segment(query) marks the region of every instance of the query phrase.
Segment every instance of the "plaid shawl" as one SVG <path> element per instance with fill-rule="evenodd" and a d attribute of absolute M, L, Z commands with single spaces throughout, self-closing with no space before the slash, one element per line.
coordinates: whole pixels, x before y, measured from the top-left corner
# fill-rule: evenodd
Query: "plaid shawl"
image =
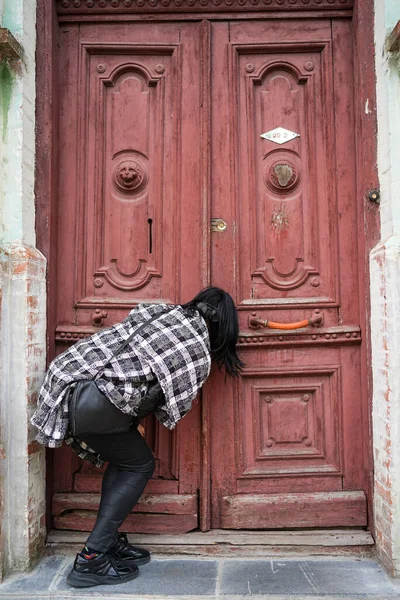
<path fill-rule="evenodd" d="M 209 375 L 211 363 L 208 330 L 204 319 L 196 309 L 183 309 L 180 305 L 153 304 L 139 304 L 124 321 L 80 341 L 53 360 L 47 372 L 39 394 L 37 409 L 30 422 L 38 429 L 36 439 L 42 444 L 49 447 L 60 447 L 68 431 L 68 412 L 67 387 L 80 380 L 95 379 L 97 386 L 116 407 L 126 413 L 136 416 L 141 401 L 147 391 L 148 383 L 157 378 L 165 395 L 165 402 L 154 414 L 167 428 L 172 429 L 176 424 L 190 409 L 199 390 Z M 112 358 L 114 352 L 139 326 L 153 317 L 157 317 L 139 332 L 119 355 Z M 74 442 L 70 437 L 67 442 L 74 446 Z M 80 454 L 84 459 L 88 456 Z"/>

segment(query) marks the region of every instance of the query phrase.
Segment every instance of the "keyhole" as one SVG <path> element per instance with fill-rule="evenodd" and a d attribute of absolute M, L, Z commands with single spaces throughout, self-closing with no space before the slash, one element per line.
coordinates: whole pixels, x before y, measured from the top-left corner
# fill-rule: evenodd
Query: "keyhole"
<path fill-rule="evenodd" d="M 153 221 L 150 217 L 148 220 L 149 228 L 149 252 L 151 255 L 152 251 L 153 240 L 152 237 L 152 227 Z"/>

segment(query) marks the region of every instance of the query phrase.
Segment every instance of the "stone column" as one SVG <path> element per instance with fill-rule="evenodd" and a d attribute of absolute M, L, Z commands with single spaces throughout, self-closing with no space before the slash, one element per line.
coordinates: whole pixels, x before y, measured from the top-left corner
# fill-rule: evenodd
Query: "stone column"
<path fill-rule="evenodd" d="M 8 29 L 22 48 L 21 59 L 6 50 L 0 56 L 0 287 L 1 294 L 0 319 L 0 506 L 0 569 L 5 572 L 29 569 L 43 547 L 45 538 L 45 452 L 34 440 L 34 433 L 29 423 L 45 368 L 46 352 L 46 340 L 45 259 L 35 247 L 35 209 L 34 186 L 35 150 L 35 64 L 36 0 L 0 0 L 1 27 Z"/>
<path fill-rule="evenodd" d="M 378 155 L 378 172 L 380 183 L 381 207 L 381 240 L 370 254 L 371 286 L 371 321 L 373 377 L 373 438 L 374 460 L 374 509 L 376 542 L 379 557 L 392 575 L 400 576 L 400 55 L 393 42 L 389 43 L 389 36 L 400 17 L 398 0 L 375 0 L 375 43 L 377 86 Z"/>

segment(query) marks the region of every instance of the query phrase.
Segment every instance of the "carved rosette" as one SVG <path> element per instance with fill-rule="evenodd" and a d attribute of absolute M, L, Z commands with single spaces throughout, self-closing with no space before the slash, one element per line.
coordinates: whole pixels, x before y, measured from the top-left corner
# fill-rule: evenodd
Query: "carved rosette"
<path fill-rule="evenodd" d="M 116 189 L 121 192 L 127 194 L 136 194 L 142 191 L 146 187 L 148 180 L 148 173 L 144 166 L 135 160 L 123 160 L 115 166 L 113 174 L 113 183 Z"/>
<path fill-rule="evenodd" d="M 57 0 L 57 9 L 60 14 L 76 14 L 111 13 L 120 14 L 138 12 L 199 12 L 236 10 L 241 11 L 258 10 L 272 11 L 324 10 L 329 9 L 333 10 L 350 9 L 354 6 L 354 0 Z"/>

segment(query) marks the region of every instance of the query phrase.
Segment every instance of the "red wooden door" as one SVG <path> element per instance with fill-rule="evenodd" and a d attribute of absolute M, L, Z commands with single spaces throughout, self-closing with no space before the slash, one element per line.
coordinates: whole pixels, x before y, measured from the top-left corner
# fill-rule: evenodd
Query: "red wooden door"
<path fill-rule="evenodd" d="M 147 422 L 146 435 L 157 459 L 157 470 L 135 512 L 128 518 L 127 531 L 184 532 L 196 528 L 250 528 L 366 526 L 367 449 L 363 438 L 367 427 L 360 367 L 363 349 L 361 335 L 364 286 L 358 267 L 363 232 L 355 196 L 355 170 L 351 31 L 348 20 L 333 19 L 291 20 L 264 19 L 247 21 L 66 23 L 61 28 L 60 162 L 58 216 L 57 352 L 76 339 L 122 319 L 139 300 L 184 302 L 209 282 L 231 291 L 239 309 L 241 332 L 239 348 L 247 365 L 242 378 L 232 383 L 215 371 L 204 389 L 203 398 L 172 434 L 153 420 Z M 90 529 L 94 520 L 101 480 L 98 470 L 83 463 L 67 447 L 54 453 L 52 519 L 55 528 Z M 317 312 L 323 316 L 323 327 L 289 332 L 270 333 L 250 328 L 251 317 L 294 322 Z M 280 144 L 260 136 L 280 127 L 299 135 Z M 210 232 L 210 217 L 225 220 L 227 229 Z"/>
<path fill-rule="evenodd" d="M 204 221 L 202 174 L 203 169 L 200 88 L 201 23 L 167 24 L 71 24 L 61 27 L 61 71 L 59 216 L 58 220 L 57 351 L 63 351 L 66 344 L 123 319 L 137 301 L 184 302 L 194 296 L 206 283 L 203 231 L 209 226 Z M 136 513 L 127 522 L 128 529 L 144 531 L 187 531 L 198 526 L 198 498 L 200 454 L 200 406 L 194 403 L 194 408 L 178 429 L 171 433 L 154 420 L 147 422 L 146 437 L 155 454 L 157 465 L 156 472 Z M 52 512 L 54 527 L 89 530 L 93 523 L 101 480 L 98 469 L 81 462 L 67 447 L 54 453 Z"/>
<path fill-rule="evenodd" d="M 360 372 L 362 303 L 365 291 L 358 273 L 358 253 L 363 231 L 356 203 L 351 28 L 347 21 L 316 20 L 311 22 L 257 21 L 213 24 L 212 69 L 212 183 L 213 215 L 227 221 L 226 231 L 212 234 L 212 281 L 234 293 L 240 313 L 240 350 L 246 366 L 242 379 L 232 385 L 215 372 L 210 391 L 212 458 L 212 527 L 255 528 L 366 526 L 366 452 L 363 443 L 363 392 Z M 299 321 L 316 313 L 323 316 L 323 327 L 287 332 L 253 330 L 248 323 L 252 317 L 277 321 Z M 260 136 L 281 127 L 300 136 L 281 143 Z"/>

